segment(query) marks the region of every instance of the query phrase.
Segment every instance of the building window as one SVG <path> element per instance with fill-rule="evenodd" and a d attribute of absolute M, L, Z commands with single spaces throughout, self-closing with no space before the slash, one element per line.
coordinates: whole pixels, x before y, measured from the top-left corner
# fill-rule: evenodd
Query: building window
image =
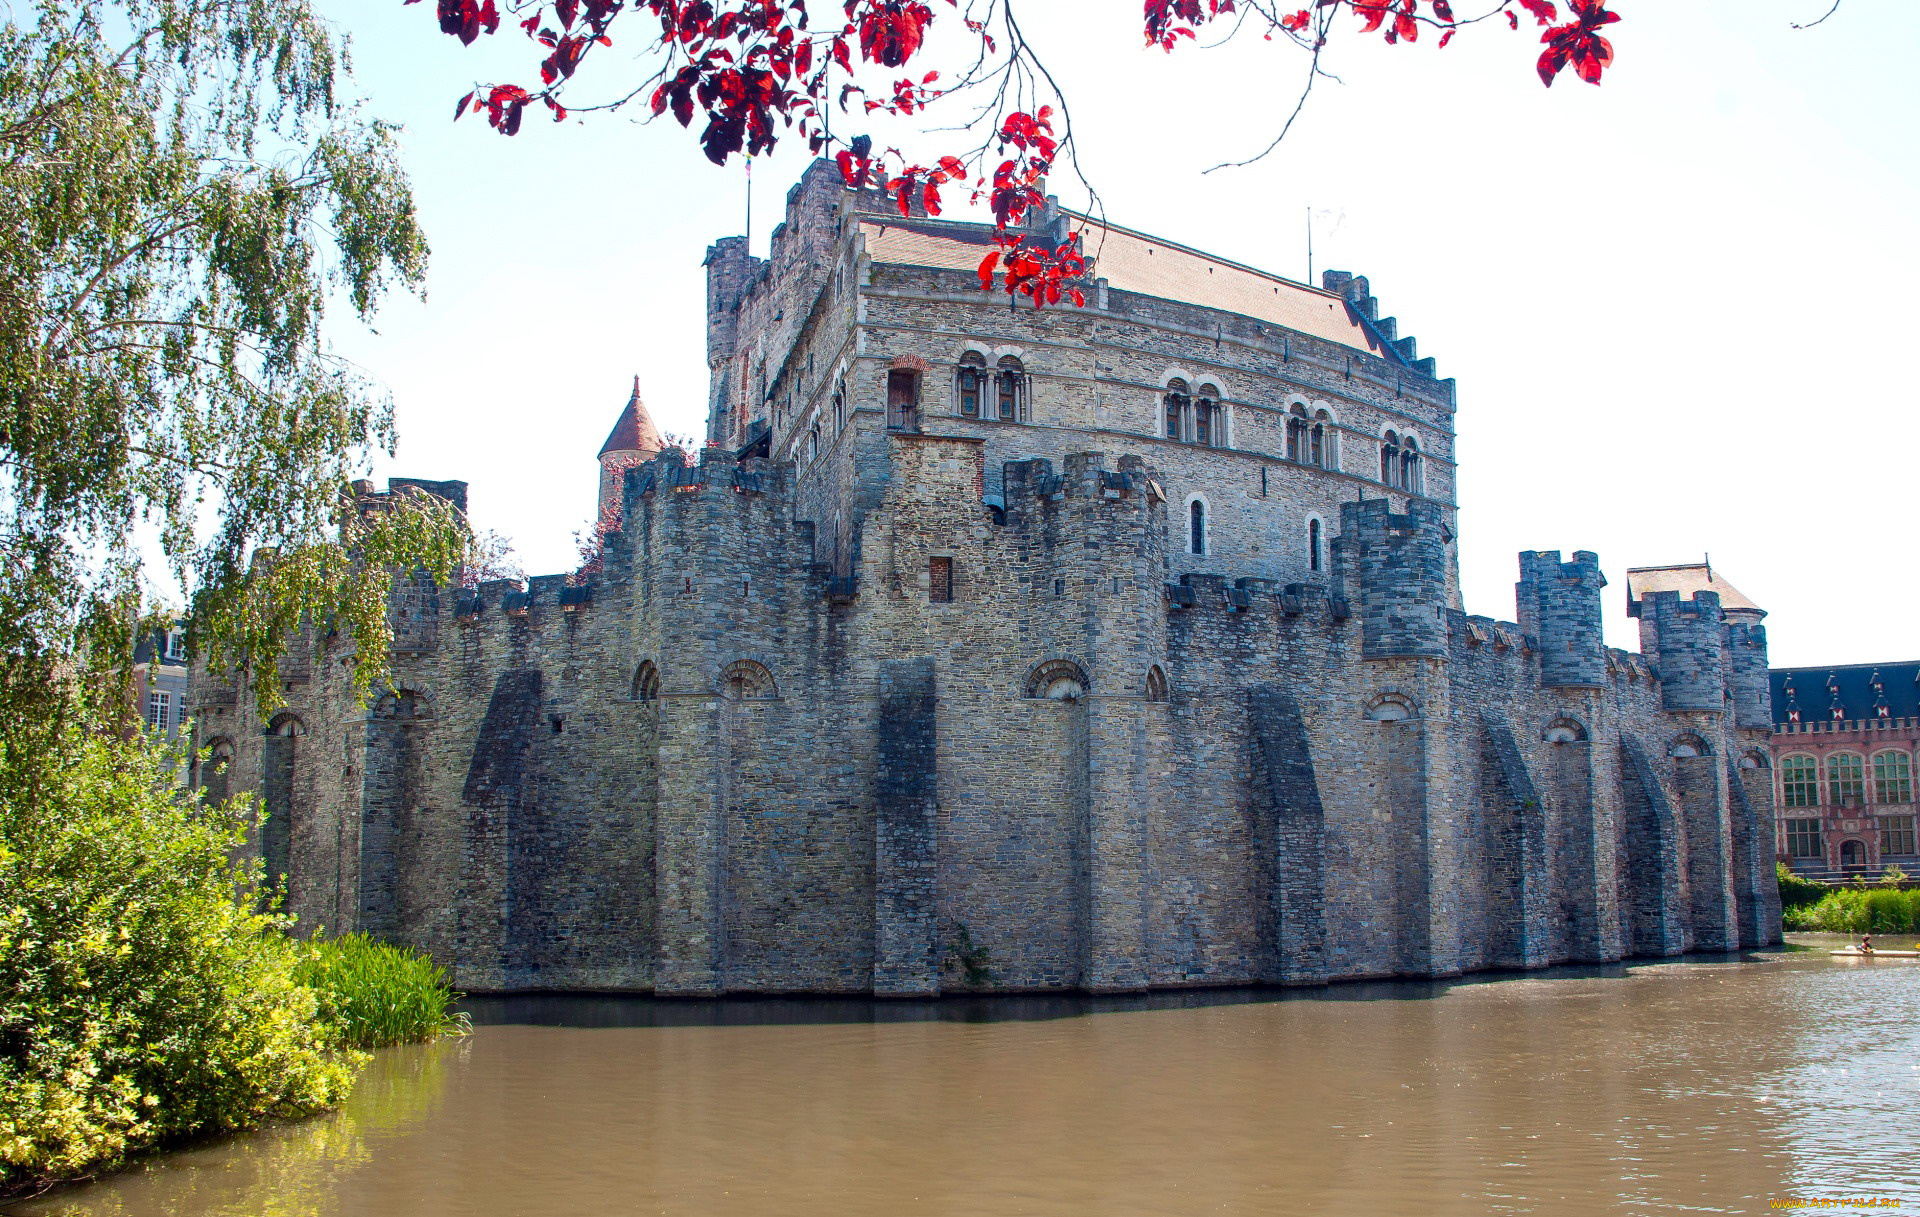
<path fill-rule="evenodd" d="M 1910 762 L 1907 753 L 1890 751 L 1876 754 L 1873 758 L 1874 797 L 1875 803 L 1890 804 L 1904 804 L 1912 802 Z"/>
<path fill-rule="evenodd" d="M 632 683 L 631 698 L 637 702 L 652 702 L 658 699 L 660 692 L 660 679 L 657 667 L 652 660 L 645 660 L 638 666 Z"/>
<path fill-rule="evenodd" d="M 1420 453 L 1413 437 L 1409 436 L 1404 438 L 1400 461 L 1400 488 L 1410 494 L 1418 494 L 1423 492 L 1423 473 Z"/>
<path fill-rule="evenodd" d="M 1165 703 L 1170 700 L 1168 685 L 1164 672 L 1159 665 L 1151 665 L 1148 671 L 1145 686 L 1145 696 L 1147 701 L 1153 703 Z"/>
<path fill-rule="evenodd" d="M 815 423 L 810 426 L 809 434 L 808 457 L 809 462 L 817 459 L 819 450 L 820 434 L 820 426 Z"/>
<path fill-rule="evenodd" d="M 1189 553 L 1200 556 L 1205 556 L 1207 552 L 1207 534 L 1206 507 L 1203 501 L 1196 499 L 1189 504 Z"/>
<path fill-rule="evenodd" d="M 1915 854 L 1914 816 L 1889 816 L 1879 818 L 1880 850 L 1882 856 L 1893 855 L 1905 856 Z"/>
<path fill-rule="evenodd" d="M 1865 779 L 1863 759 L 1858 755 L 1842 753 L 1831 756 L 1826 761 L 1829 786 L 1829 799 L 1831 803 L 1843 806 L 1857 805 L 1865 801 Z"/>
<path fill-rule="evenodd" d="M 1310 571 L 1317 573 L 1323 569 L 1322 548 L 1322 526 L 1320 520 L 1312 519 L 1308 525 L 1308 543 L 1310 566 Z"/>
<path fill-rule="evenodd" d="M 1315 413 L 1311 436 L 1311 464 L 1321 468 L 1334 469 L 1338 468 L 1338 454 L 1337 437 L 1331 416 L 1327 410 L 1321 409 Z"/>
<path fill-rule="evenodd" d="M 1815 807 L 1819 805 L 1818 764 L 1814 757 L 1807 755 L 1794 755 L 1783 758 L 1780 766 L 1783 805 L 1792 808 Z"/>
<path fill-rule="evenodd" d="M 1026 379 L 1022 363 L 1016 358 L 1009 356 L 1000 360 L 996 383 L 997 418 L 1001 421 L 1022 421 L 1025 417 L 1024 400 L 1026 393 Z"/>
<path fill-rule="evenodd" d="M 186 658 L 186 639 L 185 630 L 168 630 L 165 636 L 164 658 L 171 662 L 184 662 Z"/>
<path fill-rule="evenodd" d="M 919 399 L 919 374 L 913 371 L 896 369 L 888 372 L 888 425 L 890 429 L 910 431 L 917 431 L 919 427 L 918 409 Z"/>
<path fill-rule="evenodd" d="M 1395 484 L 1398 464 L 1399 438 L 1395 431 L 1390 430 L 1385 433 L 1380 454 L 1380 481 L 1384 486 L 1391 487 Z"/>
<path fill-rule="evenodd" d="M 929 559 L 929 601 L 935 603 L 950 603 L 953 599 L 953 559 L 949 557 L 934 557 Z"/>
<path fill-rule="evenodd" d="M 1225 439 L 1222 426 L 1223 412 L 1219 404 L 1220 390 L 1212 384 L 1202 384 L 1194 407 L 1194 443 L 1203 446 L 1222 446 Z"/>
<path fill-rule="evenodd" d="M 975 418 L 980 417 L 987 376 L 985 357 L 977 352 L 969 351 L 962 358 L 957 372 L 956 385 L 958 400 L 958 412 L 962 417 Z"/>
<path fill-rule="evenodd" d="M 833 422 L 836 433 L 843 427 L 845 420 L 845 390 L 843 384 L 837 386 L 832 396 L 832 402 Z"/>
<path fill-rule="evenodd" d="M 1306 463 L 1310 451 L 1309 426 L 1304 407 L 1296 404 L 1291 408 L 1287 423 L 1287 432 L 1286 439 L 1288 459 L 1296 463 Z"/>
<path fill-rule="evenodd" d="M 1188 382 L 1177 378 L 1169 382 L 1164 400 L 1165 437 L 1177 441 L 1183 439 L 1185 434 L 1184 419 L 1190 403 Z"/>
<path fill-rule="evenodd" d="M 1824 854 L 1821 838 L 1821 822 L 1816 819 L 1794 819 L 1786 821 L 1788 853 L 1795 858 L 1822 858 Z"/>
<path fill-rule="evenodd" d="M 148 725 L 157 731 L 165 731 L 172 725 L 171 716 L 171 694 L 166 691 L 155 690 L 149 693 L 147 712 Z"/>

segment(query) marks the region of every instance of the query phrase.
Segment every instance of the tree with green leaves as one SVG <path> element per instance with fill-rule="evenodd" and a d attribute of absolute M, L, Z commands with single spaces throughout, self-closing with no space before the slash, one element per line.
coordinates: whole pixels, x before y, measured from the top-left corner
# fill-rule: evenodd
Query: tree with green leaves
<path fill-rule="evenodd" d="M 423 567 L 444 583 L 462 555 L 466 529 L 450 507 L 421 494 L 373 514 L 358 509 L 348 487 L 374 448 L 394 444 L 391 404 L 327 346 L 322 325 L 330 303 L 343 302 L 366 321 L 390 286 L 419 289 L 428 254 L 391 128 L 344 104 L 345 46 L 305 4 L 246 0 L 39 0 L 32 24 L 7 22 L 0 38 L 0 342 L 0 721 L 20 724 L 77 692 L 128 667 L 139 620 L 162 577 L 193 598 L 193 644 L 216 665 L 240 667 L 271 698 L 275 659 L 303 619 L 353 634 L 362 691 L 384 673 L 391 571 Z"/>
<path fill-rule="evenodd" d="M 468 553 L 467 525 L 452 506 L 425 495 L 357 497 L 350 482 L 394 436 L 390 403 L 328 347 L 322 325 L 331 304 L 368 319 L 390 288 L 419 289 L 428 255 L 392 131 L 344 102 L 345 47 L 302 0 L 40 0 L 0 12 L 0 475 L 0 1193 L 102 1168 L 166 1140 L 324 1108 L 347 1091 L 354 1061 L 296 967 L 301 952 L 278 915 L 257 912 L 260 865 L 238 848 L 253 816 L 245 800 L 214 808 L 174 786 L 184 758 L 137 728 L 125 692 L 136 640 L 163 607 L 162 585 L 191 600 L 191 643 L 214 667 L 238 669 L 265 704 L 275 700 L 277 657 L 301 629 L 349 635 L 362 696 L 384 676 L 391 637 L 385 610 L 395 574 L 424 570 L 445 584 Z"/>

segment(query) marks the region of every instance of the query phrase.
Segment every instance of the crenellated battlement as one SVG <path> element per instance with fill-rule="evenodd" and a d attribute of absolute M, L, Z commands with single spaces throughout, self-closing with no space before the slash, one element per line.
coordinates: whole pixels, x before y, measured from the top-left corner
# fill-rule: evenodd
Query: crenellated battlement
<path fill-rule="evenodd" d="M 1725 634 L 1719 593 L 1698 589 L 1689 600 L 1675 590 L 1649 592 L 1639 602 L 1643 654 L 1652 658 L 1659 668 L 1664 708 L 1670 712 L 1722 712 L 1726 709 L 1727 687 L 1724 652 Z"/>
<path fill-rule="evenodd" d="M 1440 658 L 1446 655 L 1447 574 L 1449 561 L 1445 515 L 1436 503 L 1412 499 L 1405 513 L 1395 513 L 1388 499 L 1370 499 L 1341 505 L 1341 532 L 1333 543 L 1335 583 L 1357 607 L 1363 623 L 1363 654 L 1369 659 L 1421 656 Z"/>
<path fill-rule="evenodd" d="M 1562 562 L 1560 551 L 1529 551 L 1519 554 L 1520 580 L 1516 586 L 1517 614 L 1523 629 L 1540 639 L 1542 683 L 1552 687 L 1602 687 L 1606 682 L 1601 593 L 1607 582 L 1600 570 L 1598 555 L 1590 551 L 1576 551 L 1571 562 Z"/>

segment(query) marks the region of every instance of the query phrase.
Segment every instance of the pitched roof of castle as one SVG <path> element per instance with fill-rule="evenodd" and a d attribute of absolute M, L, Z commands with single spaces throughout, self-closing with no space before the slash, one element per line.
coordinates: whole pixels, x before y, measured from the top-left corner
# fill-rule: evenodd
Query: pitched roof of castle
<path fill-rule="evenodd" d="M 1716 574 L 1708 563 L 1703 563 L 1629 569 L 1627 573 L 1629 613 L 1637 616 L 1637 604 L 1649 594 L 1666 591 L 1678 591 L 1683 600 L 1692 600 L 1697 592 L 1706 591 L 1718 593 L 1723 610 L 1741 610 L 1764 613 L 1762 609 L 1722 577 Z"/>
<path fill-rule="evenodd" d="M 616 452 L 636 452 L 649 456 L 656 454 L 667 446 L 641 399 L 639 378 L 636 374 L 631 395 L 598 455 L 603 457 Z"/>
<path fill-rule="evenodd" d="M 1377 350 L 1364 326 L 1339 295 L 1112 224 L 1073 215 L 1096 276 L 1106 279 L 1113 289 L 1240 314 L 1362 351 Z M 992 246 L 993 228 L 983 225 L 863 215 L 860 222 L 869 257 L 880 263 L 975 271 Z"/>

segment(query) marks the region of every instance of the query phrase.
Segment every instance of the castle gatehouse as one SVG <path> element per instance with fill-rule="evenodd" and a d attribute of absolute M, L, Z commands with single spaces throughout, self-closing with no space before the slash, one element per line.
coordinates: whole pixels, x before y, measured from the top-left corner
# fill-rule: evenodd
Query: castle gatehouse
<path fill-rule="evenodd" d="M 709 445 L 692 456 L 663 444 L 635 390 L 600 457 L 605 550 L 586 572 L 450 589 L 403 578 L 391 605 L 397 650 L 392 687 L 369 707 L 352 701 L 342 665 L 352 640 L 311 635 L 286 662 L 285 708 L 264 722 L 237 681 L 197 670 L 190 694 L 211 795 L 255 790 L 267 812 L 259 845 L 303 924 L 372 934 L 428 949 L 464 990 L 875 993 L 1301 984 L 1728 950 L 1778 941 L 1766 645 L 1758 609 L 1683 578 L 1625 596 L 1642 629 L 1638 655 L 1602 644 L 1603 577 L 1594 553 L 1523 552 L 1514 623 L 1464 613 L 1457 566 L 1454 388 L 1379 309 L 1365 278 L 1331 272 L 1314 288 L 1053 207 L 1033 221 L 1049 241 L 1081 229 L 1091 261 L 1086 308 L 1017 308 L 978 287 L 990 229 L 899 212 L 817 164 L 792 191 L 764 262 L 730 238 L 708 252 Z M 465 484 L 408 482 L 463 503 Z"/>

